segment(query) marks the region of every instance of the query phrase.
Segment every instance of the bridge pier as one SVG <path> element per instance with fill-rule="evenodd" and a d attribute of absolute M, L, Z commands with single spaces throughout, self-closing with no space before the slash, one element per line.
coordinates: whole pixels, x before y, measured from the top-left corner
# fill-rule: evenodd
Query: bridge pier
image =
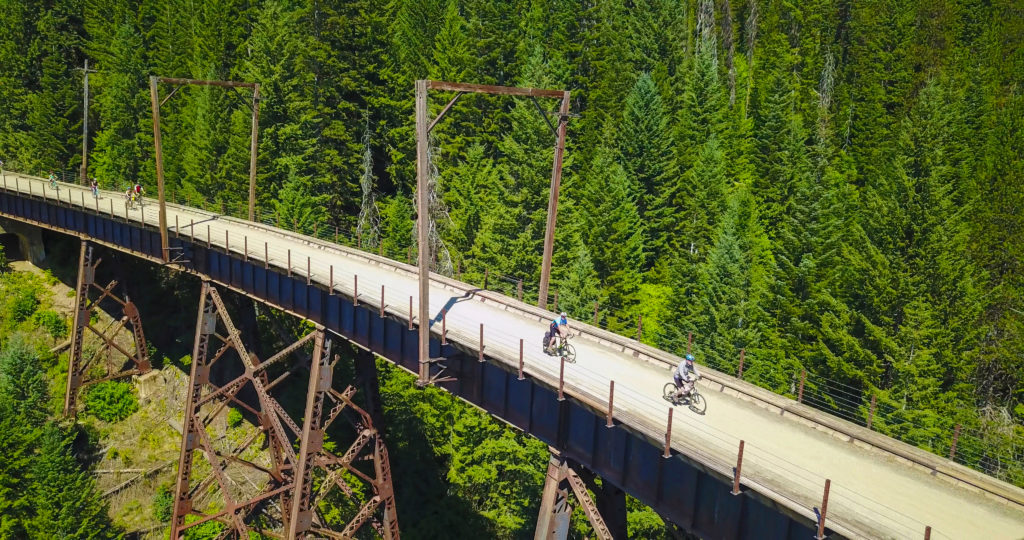
<path fill-rule="evenodd" d="M 568 459 L 555 449 L 549 447 L 551 454 L 545 479 L 535 535 L 535 540 L 564 540 L 568 537 L 572 507 L 569 501 L 569 492 L 573 494 L 585 513 L 598 539 L 605 540 L 626 539 L 625 494 L 620 490 L 615 494 L 616 488 L 608 484 L 607 498 L 603 504 L 596 503 L 589 495 L 584 476 L 593 479 L 593 474 L 583 468 L 580 464 Z M 614 528 L 608 526 L 601 511 L 602 507 L 615 515 Z M 617 502 L 616 497 L 621 497 L 621 506 Z M 604 494 L 605 490 L 600 489 L 595 491 Z"/>
<path fill-rule="evenodd" d="M 288 538 L 352 536 L 368 522 L 387 540 L 399 539 L 394 495 L 387 452 L 374 415 L 354 404 L 355 387 L 350 385 L 340 392 L 332 387 L 334 369 L 340 357 L 331 355 L 332 339 L 322 326 L 262 361 L 248 349 L 217 290 L 204 280 L 201 292 L 174 499 L 171 538 L 181 538 L 189 528 L 214 520 L 227 527 L 223 534 L 247 538 L 251 530 Z M 355 499 L 356 491 L 349 483 L 355 477 L 369 485 L 369 498 L 345 524 L 318 513 L 318 501 L 338 490 Z M 260 427 L 242 441 L 210 437 L 207 427 L 223 421 L 228 403 L 246 411 L 256 418 Z M 354 440 L 343 455 L 335 455 L 323 447 L 327 428 L 341 415 L 355 427 Z M 309 375 L 304 410 L 289 412 L 280 383 L 303 368 L 308 368 Z M 356 365 L 366 385 L 370 412 L 377 407 L 376 372 L 368 369 L 363 358 Z M 312 355 L 300 354 L 301 362 L 285 363 L 286 358 L 305 349 L 312 343 Z M 315 469 L 323 469 L 318 490 L 314 492 L 313 477 Z M 266 446 L 262 452 L 250 448 L 265 434 Z M 193 468 L 197 451 L 209 467 Z M 258 458 L 260 453 L 269 454 L 270 466 Z M 244 475 L 244 481 L 235 482 L 231 476 Z"/>
<path fill-rule="evenodd" d="M 118 282 L 114 279 L 105 288 L 95 284 L 96 270 L 102 260 L 93 258 L 93 247 L 83 240 L 81 244 L 76 292 L 76 308 L 71 336 L 66 389 L 63 413 L 66 417 L 76 414 L 76 403 L 79 390 L 87 385 L 149 372 L 151 365 L 138 309 L 126 295 L 123 300 L 112 293 Z M 120 305 L 123 317 L 114 325 L 101 330 L 91 324 L 92 316 L 106 299 Z M 103 341 L 103 346 L 89 357 L 85 357 L 83 347 L 86 328 Z M 105 376 L 91 377 L 94 361 L 105 353 L 107 358 Z M 119 344 L 116 339 L 122 330 L 131 330 L 134 347 L 127 349 Z M 124 357 L 120 364 L 114 363 L 114 350 Z M 95 300 L 90 300 L 89 293 L 94 290 L 99 292 Z"/>

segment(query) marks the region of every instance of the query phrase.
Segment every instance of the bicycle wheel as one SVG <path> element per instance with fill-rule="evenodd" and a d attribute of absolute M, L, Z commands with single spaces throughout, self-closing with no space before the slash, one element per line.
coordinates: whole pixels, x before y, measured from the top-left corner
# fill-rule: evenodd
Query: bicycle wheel
<path fill-rule="evenodd" d="M 703 396 L 698 392 L 695 387 L 690 398 L 689 408 L 694 412 L 701 415 L 705 414 L 707 403 Z"/>
<path fill-rule="evenodd" d="M 573 346 L 569 344 L 565 344 L 563 348 L 563 353 L 562 355 L 566 362 L 575 363 L 576 358 L 576 354 L 575 350 Z"/>
<path fill-rule="evenodd" d="M 663 392 L 663 397 L 665 400 L 675 404 L 675 398 L 676 388 L 674 383 L 670 382 L 664 385 Z"/>

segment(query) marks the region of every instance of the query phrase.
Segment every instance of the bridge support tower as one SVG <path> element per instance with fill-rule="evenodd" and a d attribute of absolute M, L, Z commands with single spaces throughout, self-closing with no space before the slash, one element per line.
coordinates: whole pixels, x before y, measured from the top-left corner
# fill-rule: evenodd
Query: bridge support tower
<path fill-rule="evenodd" d="M 63 413 L 67 416 L 76 414 L 77 393 L 85 386 L 109 380 L 147 373 L 151 368 L 146 342 L 138 309 L 126 295 L 123 300 L 113 293 L 118 283 L 115 279 L 103 288 L 95 283 L 96 270 L 103 259 L 94 259 L 93 247 L 83 240 L 81 245 L 76 292 L 76 307 L 71 337 L 67 383 Z M 117 322 L 100 329 L 92 323 L 92 315 L 101 308 L 101 304 L 109 300 L 120 308 L 122 316 Z M 88 355 L 84 353 L 85 329 L 94 334 L 104 343 L 96 352 Z M 131 331 L 134 346 L 128 347 L 117 341 L 123 331 Z M 101 369 L 95 361 L 102 356 L 106 358 L 106 365 Z M 98 293 L 94 300 L 90 300 L 90 292 Z"/>
<path fill-rule="evenodd" d="M 627 538 L 626 521 L 625 492 L 611 485 L 597 486 L 592 473 L 579 464 L 563 456 L 555 448 L 550 448 L 551 453 L 544 485 L 535 536 L 535 540 L 565 540 L 568 536 L 572 506 L 569 499 L 570 491 L 581 506 L 595 532 L 597 538 L 603 540 L 623 540 Z M 588 487 L 599 496 L 596 502 L 589 494 Z"/>
<path fill-rule="evenodd" d="M 333 387 L 333 371 L 340 357 L 331 355 L 332 337 L 318 324 L 315 330 L 264 360 L 248 350 L 218 291 L 204 280 L 201 291 L 174 500 L 171 538 L 181 538 L 187 529 L 215 520 L 224 526 L 221 536 L 248 537 L 251 530 L 271 537 L 294 538 L 316 537 L 349 538 L 368 523 L 384 538 L 398 540 L 399 532 L 387 450 L 379 430 L 380 420 L 373 415 L 377 387 L 366 391 L 369 413 L 355 403 L 356 387 L 350 385 L 339 391 Z M 258 424 L 251 434 L 232 443 L 231 437 L 213 438 L 207 428 L 221 426 L 229 404 L 247 413 Z M 323 447 L 327 428 L 342 416 L 356 429 L 352 442 L 340 456 Z M 339 495 L 354 499 L 359 510 L 345 523 L 319 513 L 318 503 L 325 498 Z M 282 383 L 299 371 L 309 370 L 306 396 L 302 410 L 289 412 Z M 365 358 L 355 366 L 368 386 L 376 383 L 376 373 L 367 374 Z M 308 361 L 287 362 L 293 354 Z M 196 453 L 206 463 L 196 468 Z M 312 356 L 300 353 L 312 346 Z M 365 485 L 349 485 L 354 478 Z"/>

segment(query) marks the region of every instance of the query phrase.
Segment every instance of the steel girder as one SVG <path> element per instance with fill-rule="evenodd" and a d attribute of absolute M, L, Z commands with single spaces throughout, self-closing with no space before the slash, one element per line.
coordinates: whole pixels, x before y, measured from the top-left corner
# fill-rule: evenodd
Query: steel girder
<path fill-rule="evenodd" d="M 222 536 L 247 537 L 250 531 L 277 538 L 299 538 L 312 534 L 319 537 L 348 538 L 363 525 L 370 522 L 386 539 L 399 539 L 393 491 L 386 448 L 371 417 L 352 401 L 356 389 L 350 386 L 340 393 L 332 387 L 332 374 L 339 357 L 331 362 L 331 339 L 322 326 L 263 361 L 247 349 L 218 291 L 205 280 L 202 286 L 174 499 L 171 538 L 180 538 L 187 529 L 215 520 L 225 526 Z M 304 414 L 298 421 L 289 414 L 272 392 L 295 369 L 290 369 L 271 381 L 268 369 L 313 342 Z M 237 446 L 212 438 L 207 428 L 225 413 L 228 403 L 246 410 L 258 419 L 260 429 Z M 360 502 L 361 508 L 348 523 L 330 523 L 317 511 L 318 503 L 336 489 Z M 347 453 L 339 457 L 324 449 L 325 430 L 342 414 L 351 420 L 358 434 Z M 249 451 L 260 435 L 265 435 L 265 452 Z M 358 490 L 349 485 L 354 475 L 367 483 L 368 489 Z M 239 395 L 246 391 L 255 392 L 255 408 Z M 200 452 L 205 462 L 201 475 L 195 465 L 195 452 Z M 227 375 L 231 379 L 221 385 L 212 374 Z"/>
<path fill-rule="evenodd" d="M 88 385 L 114 379 L 147 373 L 152 370 L 138 309 L 126 294 L 123 300 L 113 293 L 117 283 L 116 279 L 103 288 L 95 283 L 96 270 L 103 259 L 93 259 L 93 246 L 83 240 L 81 244 L 76 291 L 76 307 L 71 335 L 68 374 L 63 412 L 65 416 L 75 415 L 77 396 L 80 389 Z M 91 315 L 100 309 L 100 304 L 109 299 L 120 306 L 123 316 L 114 324 L 101 329 L 92 324 Z M 85 358 L 83 345 L 86 328 L 104 343 L 97 351 Z M 134 345 L 133 350 L 127 349 L 116 342 L 123 329 L 130 331 Z M 106 357 L 105 367 L 101 371 L 95 362 L 101 355 Z M 90 300 L 90 292 L 99 293 L 94 300 Z"/>

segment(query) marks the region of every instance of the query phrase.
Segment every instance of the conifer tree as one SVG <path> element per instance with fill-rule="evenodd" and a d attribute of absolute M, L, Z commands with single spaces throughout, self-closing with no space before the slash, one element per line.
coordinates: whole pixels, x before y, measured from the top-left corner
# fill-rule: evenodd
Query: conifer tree
<path fill-rule="evenodd" d="M 657 196 L 666 190 L 674 174 L 671 161 L 671 138 L 668 131 L 666 114 L 657 88 L 650 74 L 644 72 L 639 77 L 626 99 L 622 125 L 618 131 L 618 144 L 619 160 L 627 175 L 641 188 L 637 198 L 638 210 L 642 219 L 646 218 L 647 211 L 654 203 Z M 661 243 L 651 240 L 652 257 L 656 256 Z M 650 231 L 653 239 L 659 231 Z"/>
<path fill-rule="evenodd" d="M 591 249 L 595 269 L 607 294 L 606 309 L 608 326 L 615 331 L 635 326 L 635 316 L 643 265 L 643 229 L 634 197 L 637 189 L 620 165 L 614 162 L 614 151 L 603 147 L 598 150 L 582 191 L 587 246 Z"/>

